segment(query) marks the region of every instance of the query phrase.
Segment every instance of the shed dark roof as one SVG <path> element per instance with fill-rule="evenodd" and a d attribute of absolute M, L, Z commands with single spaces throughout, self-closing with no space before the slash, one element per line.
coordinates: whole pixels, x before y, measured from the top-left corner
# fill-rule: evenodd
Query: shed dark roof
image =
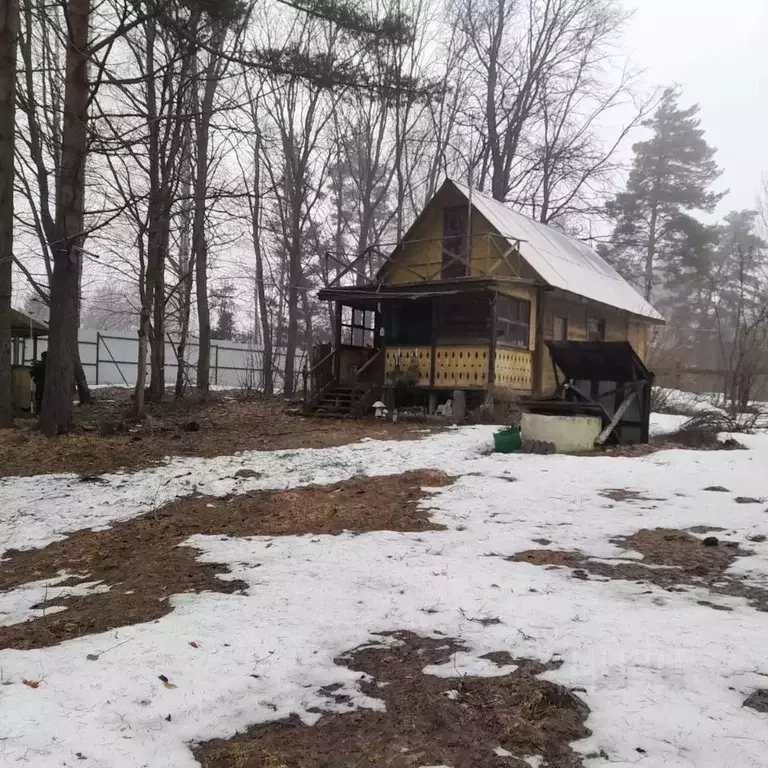
<path fill-rule="evenodd" d="M 609 342 L 597 341 L 593 342 L 575 341 L 546 341 L 553 361 L 567 379 L 610 381 L 616 382 L 651 379 L 652 375 L 637 355 L 631 344 L 627 341 Z"/>
<path fill-rule="evenodd" d="M 43 336 L 47 336 L 49 332 L 48 326 L 45 325 L 25 314 L 15 309 L 11 309 L 11 330 L 12 336 L 19 338 L 26 338 Z"/>

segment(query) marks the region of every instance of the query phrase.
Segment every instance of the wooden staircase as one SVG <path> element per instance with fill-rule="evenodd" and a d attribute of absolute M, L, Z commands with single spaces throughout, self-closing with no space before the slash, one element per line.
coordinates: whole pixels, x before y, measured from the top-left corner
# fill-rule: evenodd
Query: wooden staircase
<path fill-rule="evenodd" d="M 322 416 L 343 417 L 352 415 L 353 395 L 352 387 L 334 383 L 331 387 L 321 393 L 315 406 L 313 411 L 313 415 Z"/>
<path fill-rule="evenodd" d="M 374 403 L 381 398 L 383 391 L 384 369 L 384 348 L 377 351 L 367 362 L 354 372 L 350 383 L 343 383 L 333 376 L 333 371 L 336 367 L 333 363 L 335 352 L 331 351 L 319 360 L 312 370 L 304 373 L 305 382 L 304 413 L 313 415 L 340 418 L 359 418 L 369 414 Z M 312 378 L 314 393 L 310 397 L 307 391 L 307 381 Z"/>
<path fill-rule="evenodd" d="M 309 401 L 304 408 L 305 413 L 323 417 L 340 418 L 359 418 L 369 413 L 373 404 L 381 397 L 382 385 L 352 386 L 333 382 L 327 387 L 314 399 Z"/>

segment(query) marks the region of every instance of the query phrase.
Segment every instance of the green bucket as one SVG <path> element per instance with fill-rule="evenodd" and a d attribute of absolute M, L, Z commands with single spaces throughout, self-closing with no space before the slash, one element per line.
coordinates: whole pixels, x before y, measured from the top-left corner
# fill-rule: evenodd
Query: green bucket
<path fill-rule="evenodd" d="M 512 453 L 520 450 L 521 446 L 521 432 L 520 427 L 510 427 L 494 433 L 494 441 L 495 451 L 501 453 Z"/>

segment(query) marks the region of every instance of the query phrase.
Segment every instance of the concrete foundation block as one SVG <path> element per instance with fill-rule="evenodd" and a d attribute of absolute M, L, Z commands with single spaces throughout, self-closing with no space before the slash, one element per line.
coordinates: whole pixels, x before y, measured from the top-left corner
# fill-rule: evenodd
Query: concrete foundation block
<path fill-rule="evenodd" d="M 521 423 L 521 433 L 523 440 L 534 440 L 554 444 L 557 452 L 562 453 L 582 452 L 594 450 L 596 440 L 602 429 L 602 422 L 599 417 L 587 416 L 557 416 L 523 413 Z"/>

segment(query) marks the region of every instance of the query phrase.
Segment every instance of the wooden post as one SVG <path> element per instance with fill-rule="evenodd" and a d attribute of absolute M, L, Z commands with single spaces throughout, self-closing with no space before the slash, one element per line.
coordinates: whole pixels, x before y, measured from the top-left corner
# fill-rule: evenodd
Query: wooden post
<path fill-rule="evenodd" d="M 465 390 L 458 389 L 453 391 L 453 411 L 454 419 L 457 424 L 463 423 L 466 418 L 466 394 Z"/>
<path fill-rule="evenodd" d="M 302 369 L 303 391 L 303 403 L 306 405 L 308 401 L 308 374 L 307 363 L 305 359 Z"/>
<path fill-rule="evenodd" d="M 438 298 L 434 296 L 431 300 L 431 323 L 430 338 L 431 344 L 430 367 L 430 386 L 435 386 L 436 355 L 437 343 L 438 317 Z"/>
<path fill-rule="evenodd" d="M 541 287 L 537 285 L 536 290 L 536 311 L 534 319 L 535 326 L 534 331 L 534 347 L 532 357 L 532 395 L 541 394 L 543 387 L 543 368 L 545 360 L 544 329 L 544 293 Z"/>
<path fill-rule="evenodd" d="M 96 350 L 96 356 L 95 367 L 96 365 L 95 382 L 97 386 L 99 383 L 99 365 L 100 359 L 99 361 L 100 338 L 100 332 L 97 331 Z"/>
<path fill-rule="evenodd" d="M 341 302 L 337 301 L 335 305 L 334 330 L 334 339 L 333 343 L 336 354 L 333 359 L 333 378 L 337 380 L 340 378 L 340 362 L 341 340 L 342 306 Z"/>
<path fill-rule="evenodd" d="M 494 290 L 491 294 L 489 303 L 490 319 L 489 349 L 486 403 L 492 406 L 494 397 L 497 338 L 497 294 Z"/>

